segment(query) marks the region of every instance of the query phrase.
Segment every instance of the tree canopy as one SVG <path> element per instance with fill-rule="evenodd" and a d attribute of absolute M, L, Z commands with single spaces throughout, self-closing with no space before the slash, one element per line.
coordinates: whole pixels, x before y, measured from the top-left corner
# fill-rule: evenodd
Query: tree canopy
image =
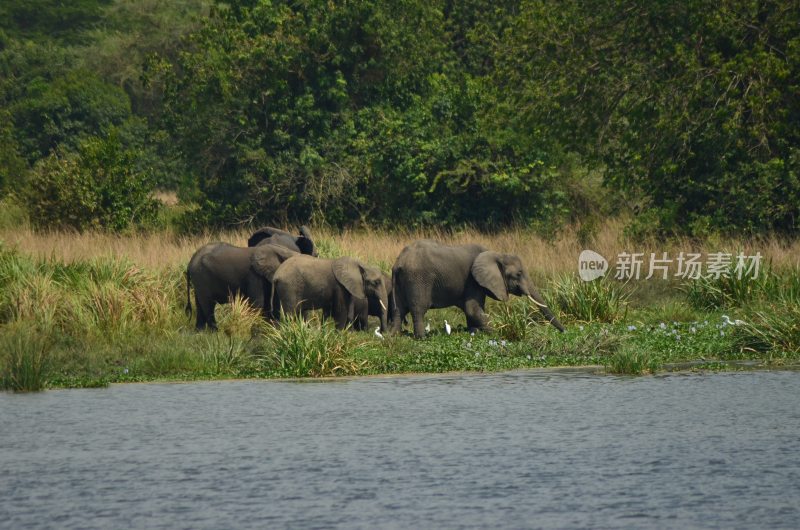
<path fill-rule="evenodd" d="M 643 212 L 632 220 L 631 233 L 703 235 L 713 232 L 797 234 L 800 215 L 800 11 L 792 0 L 688 2 L 487 0 L 379 1 L 280 0 L 182 1 L 88 0 L 70 4 L 41 0 L 3 4 L 0 28 L 0 184 L 7 193 L 14 179 L 42 188 L 42 178 L 62 182 L 66 163 L 89 164 L 88 146 L 116 145 L 113 165 L 130 164 L 137 189 L 145 185 L 176 189 L 197 206 L 185 215 L 182 226 L 193 229 L 253 222 L 313 221 L 341 225 L 363 222 L 388 226 L 471 224 L 488 229 L 519 223 L 548 233 L 566 224 L 639 206 Z"/>

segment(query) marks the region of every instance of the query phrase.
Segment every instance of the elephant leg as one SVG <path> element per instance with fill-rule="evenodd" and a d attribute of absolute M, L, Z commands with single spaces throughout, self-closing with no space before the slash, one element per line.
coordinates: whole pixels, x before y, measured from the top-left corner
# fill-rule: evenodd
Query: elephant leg
<path fill-rule="evenodd" d="M 425 318 L 426 309 L 420 308 L 413 308 L 411 312 L 413 322 L 414 332 L 414 338 L 424 338 L 426 333 L 425 330 Z"/>
<path fill-rule="evenodd" d="M 336 307 L 331 311 L 328 312 L 328 316 L 333 318 L 335 325 L 338 330 L 344 330 L 347 326 L 349 322 L 347 308 L 346 306 L 344 307 Z"/>
<path fill-rule="evenodd" d="M 482 330 L 483 331 L 490 331 L 491 329 L 488 323 L 488 318 L 484 311 L 482 304 L 478 300 L 472 299 L 467 299 L 463 308 L 466 318 L 467 326 L 470 331 Z"/>
<path fill-rule="evenodd" d="M 200 331 L 208 328 L 214 331 L 217 331 L 217 324 L 215 318 L 215 310 L 216 302 L 212 299 L 202 301 L 196 298 L 197 318 L 196 325 L 196 329 Z"/>
<path fill-rule="evenodd" d="M 395 296 L 396 309 L 393 315 L 392 314 L 391 331 L 393 333 L 400 333 L 402 330 L 402 325 L 408 313 L 408 309 L 404 303 L 404 302 L 400 300 L 401 297 Z"/>

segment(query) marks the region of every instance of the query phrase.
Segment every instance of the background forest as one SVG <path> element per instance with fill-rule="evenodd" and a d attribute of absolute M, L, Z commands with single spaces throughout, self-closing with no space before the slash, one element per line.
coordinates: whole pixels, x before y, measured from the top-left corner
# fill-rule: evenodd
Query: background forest
<path fill-rule="evenodd" d="M 37 227 L 119 231 L 173 225 L 186 232 L 262 223 L 309 222 L 341 227 L 367 223 L 385 228 L 471 225 L 485 230 L 524 225 L 546 236 L 571 223 L 590 233 L 601 216 L 631 213 L 626 230 L 633 236 L 705 236 L 715 233 L 797 235 L 800 216 L 800 13 L 795 0 L 756 1 L 518 0 L 293 1 L 129 0 L 4 0 L 0 6 L 0 193 L 5 211 L 16 211 Z M 160 212 L 155 190 L 176 191 L 182 205 L 168 217 Z"/>

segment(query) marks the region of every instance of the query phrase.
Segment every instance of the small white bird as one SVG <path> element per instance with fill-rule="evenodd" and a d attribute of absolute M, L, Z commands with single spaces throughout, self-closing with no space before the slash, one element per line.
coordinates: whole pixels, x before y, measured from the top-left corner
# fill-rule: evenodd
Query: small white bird
<path fill-rule="evenodd" d="M 425 327 L 426 334 L 427 332 L 428 334 L 431 330 L 430 321 L 428 321 Z"/>
<path fill-rule="evenodd" d="M 449 323 L 448 323 L 446 319 L 444 322 L 445 329 L 447 334 L 450 335 L 451 333 L 451 329 L 452 329 Z"/>
<path fill-rule="evenodd" d="M 732 321 L 728 315 L 722 315 L 723 323 L 725 325 L 736 326 L 743 325 L 746 323 L 740 319 L 736 319 Z"/>
<path fill-rule="evenodd" d="M 374 333 L 375 336 L 381 339 L 385 339 L 384 338 L 380 331 L 380 327 L 376 327 Z"/>

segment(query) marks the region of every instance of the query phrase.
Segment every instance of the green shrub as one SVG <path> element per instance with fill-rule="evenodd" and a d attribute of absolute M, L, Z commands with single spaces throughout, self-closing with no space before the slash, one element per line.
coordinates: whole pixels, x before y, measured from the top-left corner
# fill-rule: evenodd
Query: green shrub
<path fill-rule="evenodd" d="M 80 230 L 95 229 L 118 231 L 153 222 L 158 210 L 158 202 L 151 198 L 152 185 L 149 172 L 137 166 L 137 153 L 131 150 L 124 149 L 115 132 L 104 138 L 92 137 L 84 142 L 76 153 L 53 153 L 39 162 L 32 170 L 30 180 L 24 194 L 32 225 L 42 228 L 63 228 Z"/>

